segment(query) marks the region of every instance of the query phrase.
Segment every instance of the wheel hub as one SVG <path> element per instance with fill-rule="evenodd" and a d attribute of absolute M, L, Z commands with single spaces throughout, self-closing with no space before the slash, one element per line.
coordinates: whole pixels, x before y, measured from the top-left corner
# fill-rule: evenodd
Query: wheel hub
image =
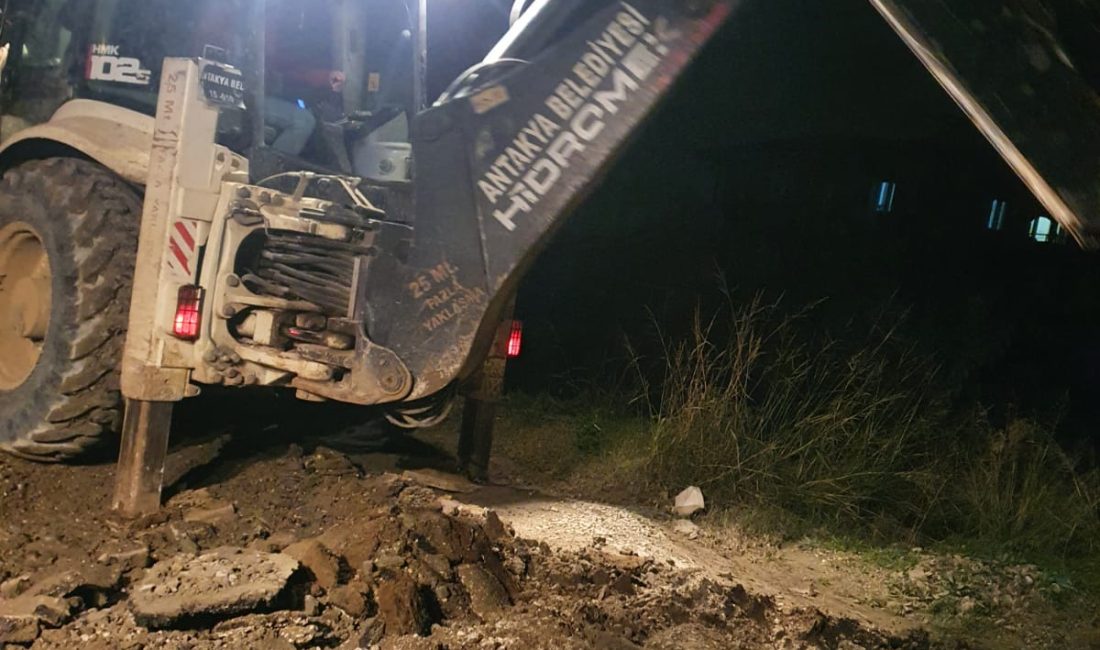
<path fill-rule="evenodd" d="M 37 232 L 28 223 L 16 222 L 0 229 L 0 390 L 14 390 L 26 380 L 37 365 L 49 325 L 51 300 L 51 274 L 47 253 Z"/>

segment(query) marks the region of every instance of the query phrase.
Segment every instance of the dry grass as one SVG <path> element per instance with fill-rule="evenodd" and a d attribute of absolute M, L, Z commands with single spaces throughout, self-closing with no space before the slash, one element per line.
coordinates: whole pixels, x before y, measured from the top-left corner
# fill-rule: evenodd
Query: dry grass
<path fill-rule="evenodd" d="M 872 328 L 870 343 L 850 351 L 831 341 L 799 341 L 798 315 L 785 318 L 774 305 L 756 300 L 743 307 L 731 307 L 728 323 L 716 318 L 704 321 L 697 312 L 690 338 L 664 346 L 665 372 L 650 408 L 655 421 L 648 458 L 655 479 L 669 485 L 698 484 L 721 502 L 748 501 L 791 510 L 818 520 L 863 521 L 889 513 L 897 522 L 918 522 L 945 488 L 945 478 L 932 470 L 934 451 L 927 442 L 942 414 L 935 393 L 936 367 L 912 353 L 892 329 Z"/>
<path fill-rule="evenodd" d="M 777 305 L 755 300 L 739 307 L 731 301 L 728 313 L 704 321 L 697 311 L 690 337 L 663 345 L 663 375 L 649 403 L 654 422 L 649 439 L 648 465 L 656 482 L 666 486 L 700 485 L 720 503 L 752 503 L 796 514 L 809 521 L 837 524 L 888 536 L 964 538 L 1029 550 L 1066 554 L 1095 552 L 1100 546 L 1100 471 L 1082 472 L 1043 428 L 1028 420 L 1015 420 L 1002 431 L 993 430 L 978 409 L 960 419 L 947 407 L 954 390 L 940 379 L 936 362 L 899 337 L 897 317 L 887 327 L 878 319 L 862 333 L 849 331 L 856 346 L 807 335 L 800 323 L 806 312 L 784 317 Z"/>
<path fill-rule="evenodd" d="M 983 446 L 976 453 L 960 456 L 955 460 L 959 464 L 957 490 L 951 505 L 959 509 L 959 521 L 950 527 L 979 539 L 996 540 L 1011 547 L 1043 550 L 1058 556 L 1093 554 L 1100 550 L 1100 470 L 1081 470 L 1045 429 L 1030 421 L 1016 420 L 1002 431 L 989 432 Z"/>
<path fill-rule="evenodd" d="M 929 543 L 942 539 L 966 545 L 1067 558 L 1093 556 L 1100 550 L 1100 470 L 1083 471 L 1057 444 L 1047 428 L 1021 418 L 998 431 L 979 408 L 952 405 L 959 391 L 940 376 L 936 361 L 899 335 L 902 317 L 870 319 L 861 331 L 851 326 L 841 342 L 811 332 L 813 306 L 792 315 L 759 298 L 743 304 L 730 300 L 724 312 L 706 319 L 697 310 L 690 333 L 676 340 L 660 339 L 657 354 L 632 356 L 640 387 L 631 392 L 586 390 L 584 399 L 513 398 L 508 411 L 510 435 L 501 439 L 505 455 L 545 478 L 598 493 L 668 494 L 698 484 L 716 509 L 754 514 L 796 534 L 815 528 L 869 540 Z"/>

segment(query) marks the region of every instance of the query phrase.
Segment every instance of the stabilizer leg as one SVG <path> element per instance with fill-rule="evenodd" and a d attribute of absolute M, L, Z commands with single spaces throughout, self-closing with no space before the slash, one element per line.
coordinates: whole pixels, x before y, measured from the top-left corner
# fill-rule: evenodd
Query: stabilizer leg
<path fill-rule="evenodd" d="M 475 482 L 487 482 L 489 477 L 489 463 L 493 441 L 493 430 L 498 401 L 485 400 L 467 396 L 465 402 L 458 449 L 458 458 L 460 470 Z"/>
<path fill-rule="evenodd" d="M 127 400 L 123 426 L 121 446 L 117 468 L 113 508 L 125 517 L 134 518 L 156 513 L 160 508 L 165 464 L 167 453 L 171 421 L 174 403 L 133 400 Z"/>
<path fill-rule="evenodd" d="M 506 317 L 498 331 L 489 355 L 476 375 L 469 380 L 465 387 L 465 402 L 457 454 L 460 470 L 475 482 L 488 482 L 489 464 L 493 441 L 494 422 L 499 402 L 502 398 L 508 353 L 508 344 L 515 304 L 513 299 L 505 311 Z"/>

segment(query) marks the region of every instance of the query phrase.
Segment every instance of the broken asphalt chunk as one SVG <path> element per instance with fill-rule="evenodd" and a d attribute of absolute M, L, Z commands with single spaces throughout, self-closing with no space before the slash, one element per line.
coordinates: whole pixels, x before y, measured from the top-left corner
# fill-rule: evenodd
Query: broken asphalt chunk
<path fill-rule="evenodd" d="M 350 571 L 346 566 L 345 560 L 333 552 L 316 539 L 308 539 L 290 545 L 283 550 L 283 554 L 292 557 L 308 570 L 316 584 L 326 590 L 330 590 L 337 586 Z"/>
<path fill-rule="evenodd" d="M 13 613 L 6 613 L 0 609 L 0 643 L 7 643 L 23 645 L 28 645 L 32 643 L 38 638 L 40 629 L 38 617 L 30 613 L 17 614 Z"/>
<path fill-rule="evenodd" d="M 68 601 L 58 597 L 25 595 L 13 600 L 0 601 L 0 643 L 29 644 L 36 640 L 42 627 L 58 628 L 72 619 L 72 609 Z"/>
<path fill-rule="evenodd" d="M 0 582 L 0 598 L 7 599 L 12 599 L 20 595 L 31 585 L 30 575 L 21 575 L 10 579 Z"/>
<path fill-rule="evenodd" d="M 228 617 L 271 607 L 299 566 L 298 561 L 288 555 L 263 553 L 236 548 L 224 547 L 196 557 L 177 556 L 158 563 L 148 570 L 143 580 L 132 588 L 129 606 L 138 624 L 151 628 L 185 627 L 191 622 Z"/>
<path fill-rule="evenodd" d="M 146 544 L 138 542 L 129 543 L 113 542 L 104 547 L 97 559 L 98 562 L 109 566 L 116 566 L 120 571 L 127 573 L 131 571 L 148 567 L 150 558 L 149 548 Z"/>
<path fill-rule="evenodd" d="M 489 621 L 499 616 L 511 603 L 510 597 L 504 587 L 497 578 L 480 566 L 469 564 L 463 564 L 456 569 L 462 585 L 469 595 L 471 611 L 483 621 Z"/>

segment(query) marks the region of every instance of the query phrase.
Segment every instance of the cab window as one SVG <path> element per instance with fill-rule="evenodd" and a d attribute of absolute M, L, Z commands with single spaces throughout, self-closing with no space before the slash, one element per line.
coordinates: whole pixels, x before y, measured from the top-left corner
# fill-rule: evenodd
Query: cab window
<path fill-rule="evenodd" d="M 160 72 L 165 56 L 201 56 L 207 48 L 231 49 L 233 36 L 241 30 L 241 0 L 10 0 L 6 42 L 11 46 L 5 73 L 2 126 L 4 139 L 25 127 L 47 121 L 62 104 L 73 98 L 96 99 L 154 115 Z"/>

